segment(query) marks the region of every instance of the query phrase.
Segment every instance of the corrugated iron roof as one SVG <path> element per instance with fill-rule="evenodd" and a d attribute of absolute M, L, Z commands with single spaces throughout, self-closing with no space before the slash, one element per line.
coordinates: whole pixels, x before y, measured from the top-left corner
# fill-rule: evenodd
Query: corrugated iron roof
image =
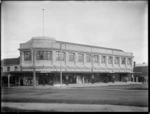
<path fill-rule="evenodd" d="M 2 61 L 2 66 L 17 65 L 21 64 L 20 63 L 20 57 L 16 58 L 12 58 L 4 59 Z"/>

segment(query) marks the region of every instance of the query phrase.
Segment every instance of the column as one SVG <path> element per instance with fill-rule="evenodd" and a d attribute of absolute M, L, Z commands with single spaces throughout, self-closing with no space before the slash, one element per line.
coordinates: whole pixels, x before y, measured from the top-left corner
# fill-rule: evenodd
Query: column
<path fill-rule="evenodd" d="M 75 64 L 73 65 L 77 65 L 78 59 L 78 55 L 79 54 L 75 53 Z"/>
<path fill-rule="evenodd" d="M 68 60 L 69 56 L 68 52 L 65 52 L 65 65 L 68 65 Z"/>
<path fill-rule="evenodd" d="M 106 68 L 108 65 L 108 56 L 106 56 Z"/>
<path fill-rule="evenodd" d="M 121 57 L 119 57 L 119 67 L 121 67 Z"/>
<path fill-rule="evenodd" d="M 20 86 L 20 75 L 18 78 L 18 86 Z"/>
<path fill-rule="evenodd" d="M 32 58 L 33 64 L 33 85 L 35 88 L 36 84 L 36 70 L 35 66 L 36 54 L 36 50 L 33 49 L 32 51 L 33 57 L 32 56 L 33 60 Z"/>
<path fill-rule="evenodd" d="M 131 78 L 132 76 L 132 82 L 134 82 L 134 76 L 132 72 L 131 76 L 132 74 Z"/>
<path fill-rule="evenodd" d="M 86 54 L 84 52 L 83 57 L 83 61 L 85 67 L 86 65 Z"/>
<path fill-rule="evenodd" d="M 99 55 L 99 64 L 97 65 L 101 66 L 101 55 Z"/>
<path fill-rule="evenodd" d="M 138 77 L 136 77 L 136 82 L 138 82 Z"/>
<path fill-rule="evenodd" d="M 8 74 L 8 88 L 10 88 L 10 76 L 12 75 Z"/>
<path fill-rule="evenodd" d="M 127 67 L 127 58 L 125 58 L 125 67 Z"/>
<path fill-rule="evenodd" d="M 56 52 L 54 51 L 52 51 L 52 65 L 55 65 L 56 57 Z"/>
<path fill-rule="evenodd" d="M 114 67 L 114 62 L 115 58 L 116 57 L 112 56 L 112 67 Z"/>
<path fill-rule="evenodd" d="M 24 52 L 20 51 L 20 69 L 22 72 L 22 67 L 23 57 L 23 53 Z"/>

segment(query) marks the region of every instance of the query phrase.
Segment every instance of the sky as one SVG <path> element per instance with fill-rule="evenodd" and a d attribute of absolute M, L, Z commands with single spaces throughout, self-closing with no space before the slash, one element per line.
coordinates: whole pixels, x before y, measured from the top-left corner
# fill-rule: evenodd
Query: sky
<path fill-rule="evenodd" d="M 44 35 L 55 38 L 57 40 L 90 45 L 112 48 L 120 49 L 126 52 L 132 52 L 134 57 L 134 62 L 139 63 L 148 62 L 148 3 L 145 1 L 3 1 L 1 4 L 2 7 L 1 14 L 1 59 L 8 58 L 12 58 L 19 57 L 19 50 L 20 43 L 24 43 L 29 40 L 33 37 L 43 35 L 43 16 L 42 9 L 44 9 Z"/>

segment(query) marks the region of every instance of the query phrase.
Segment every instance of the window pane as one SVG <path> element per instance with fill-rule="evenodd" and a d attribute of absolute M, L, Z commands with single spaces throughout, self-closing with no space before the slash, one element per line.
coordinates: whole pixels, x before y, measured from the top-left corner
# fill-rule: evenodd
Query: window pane
<path fill-rule="evenodd" d="M 25 61 L 30 60 L 31 60 L 31 52 L 29 51 L 25 51 L 24 54 L 24 59 Z"/>
<path fill-rule="evenodd" d="M 60 60 L 64 61 L 65 59 L 65 53 L 60 52 L 56 52 L 56 60 L 58 61 L 62 61 Z"/>
<path fill-rule="evenodd" d="M 108 57 L 108 64 L 112 64 L 112 57 Z"/>
<path fill-rule="evenodd" d="M 119 57 L 115 57 L 115 62 L 114 60 L 115 64 L 119 64 Z"/>
<path fill-rule="evenodd" d="M 94 55 L 94 62 L 97 63 L 98 63 L 99 56 L 98 55 Z"/>
<path fill-rule="evenodd" d="M 78 54 L 78 62 L 83 62 L 83 54 Z"/>
<path fill-rule="evenodd" d="M 130 65 L 131 65 L 131 58 L 128 58 L 127 64 Z"/>
<path fill-rule="evenodd" d="M 86 55 L 87 62 L 91 62 L 91 55 L 86 54 L 88 55 Z"/>
<path fill-rule="evenodd" d="M 125 58 L 122 58 L 122 64 L 125 64 Z"/>
<path fill-rule="evenodd" d="M 102 56 L 101 63 L 106 63 L 106 56 Z"/>
<path fill-rule="evenodd" d="M 36 55 L 36 59 L 39 60 L 51 60 L 51 53 L 52 55 L 51 51 L 37 51 Z"/>
<path fill-rule="evenodd" d="M 69 56 L 69 61 L 72 61 L 73 62 L 75 58 L 75 57 L 74 53 L 70 53 Z"/>

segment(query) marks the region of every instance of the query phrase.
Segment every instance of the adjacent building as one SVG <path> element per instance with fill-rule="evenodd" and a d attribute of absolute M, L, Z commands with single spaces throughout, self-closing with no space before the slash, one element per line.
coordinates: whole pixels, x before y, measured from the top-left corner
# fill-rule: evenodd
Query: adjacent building
<path fill-rule="evenodd" d="M 87 83 L 99 83 L 123 81 L 125 82 L 130 81 L 134 81 L 132 74 L 133 74 L 133 54 L 129 52 L 125 52 L 119 49 L 107 48 L 95 46 L 66 42 L 62 41 L 58 41 L 53 38 L 47 37 L 33 37 L 32 39 L 24 43 L 21 43 L 19 48 L 20 54 L 19 60 L 18 64 L 14 65 L 14 71 L 8 70 L 10 66 L 2 65 L 3 73 L 7 72 L 10 77 L 15 77 L 14 81 L 16 85 L 33 85 L 58 84 L 62 83 L 63 84 L 71 84 L 76 83 L 74 84 Z"/>
<path fill-rule="evenodd" d="M 134 73 L 135 81 L 140 82 L 142 82 L 147 83 L 148 81 L 148 64 L 144 63 L 138 64 L 134 63 Z"/>

